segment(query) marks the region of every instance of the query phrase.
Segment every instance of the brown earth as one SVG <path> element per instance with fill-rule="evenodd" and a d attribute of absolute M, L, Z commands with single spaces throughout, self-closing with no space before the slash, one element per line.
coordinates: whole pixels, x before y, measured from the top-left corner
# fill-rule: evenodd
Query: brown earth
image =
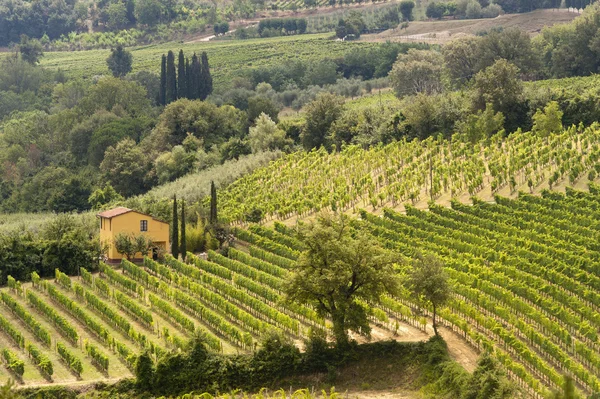
<path fill-rule="evenodd" d="M 484 19 L 462 20 L 422 21 L 411 22 L 406 30 L 392 29 L 376 34 L 368 34 L 361 37 L 360 41 L 379 42 L 393 41 L 398 42 L 424 42 L 442 44 L 458 38 L 475 35 L 480 32 L 487 31 L 493 28 L 505 28 L 517 27 L 527 32 L 532 36 L 539 34 L 544 27 L 567 23 L 579 15 L 577 12 L 571 12 L 565 9 L 555 10 L 544 9 L 522 14 L 507 14 L 501 15 L 496 18 Z"/>

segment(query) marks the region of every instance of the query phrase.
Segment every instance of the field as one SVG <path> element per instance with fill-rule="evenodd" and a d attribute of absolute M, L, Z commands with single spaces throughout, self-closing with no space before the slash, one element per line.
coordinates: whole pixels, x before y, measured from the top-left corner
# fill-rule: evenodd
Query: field
<path fill-rule="evenodd" d="M 542 197 L 525 194 L 514 200 L 498 196 L 496 205 L 478 201 L 472 207 L 453 200 L 452 209 L 431 204 L 428 213 L 409 206 L 405 215 L 387 208 L 382 217 L 363 210 L 353 228 L 369 230 L 383 245 L 403 255 L 407 262 L 418 252 L 435 254 L 443 259 L 454 289 L 454 298 L 441 315 L 444 324 L 478 350 L 492 350 L 515 381 L 532 396 L 540 397 L 561 384 L 563 368 L 569 367 L 581 391 L 588 393 L 600 389 L 600 348 L 597 331 L 600 326 L 600 280 L 598 276 L 600 195 L 568 190 L 568 195 L 546 192 Z M 0 292 L 0 347 L 24 362 L 23 383 L 30 385 L 111 379 L 127 376 L 137 353 L 146 348 L 158 355 L 164 351 L 182 348 L 187 338 L 196 331 L 204 332 L 212 350 L 227 353 L 243 352 L 251 349 L 267 329 L 279 329 L 297 341 L 306 336 L 309 328 L 328 328 L 329 322 L 320 318 L 308 307 L 281 303 L 285 280 L 303 248 L 291 229 L 277 222 L 274 229 L 258 226 L 234 230 L 239 242 L 225 257 L 209 250 L 208 260 L 189 254 L 187 264 L 168 256 L 162 264 L 146 258 L 142 267 L 126 261 L 116 269 L 103 265 L 101 274 L 93 275 L 81 269 L 81 277 L 70 278 L 58 271 L 55 281 L 33 280 L 33 284 L 12 282 Z M 420 330 L 428 329 L 428 311 L 412 305 L 405 293 L 396 298 L 384 297 L 381 307 L 369 307 L 372 323 L 391 337 L 398 327 L 396 320 Z M 66 363 L 55 349 L 61 344 L 70 357 L 81 360 L 81 368 L 73 369 L 75 362 Z M 42 353 L 42 361 L 32 359 L 30 343 Z M 0 379 L 10 376 L 8 369 L 1 369 Z M 53 365 L 52 376 L 46 372 L 48 361 Z"/>
<path fill-rule="evenodd" d="M 345 42 L 329 40 L 330 34 L 316 34 L 236 41 L 199 42 L 187 44 L 179 43 L 171 43 L 131 48 L 133 59 L 133 73 L 144 70 L 160 73 L 160 61 L 162 54 L 166 54 L 170 50 L 177 51 L 182 48 L 188 57 L 194 53 L 207 52 L 213 77 L 217 85 L 227 85 L 232 77 L 239 75 L 240 71 L 262 66 L 272 65 L 294 59 L 320 59 L 339 56 L 356 47 L 372 45 L 367 43 Z M 90 77 L 109 74 L 105 61 L 111 50 L 90 50 L 77 52 L 47 52 L 40 62 L 41 66 L 52 69 L 62 69 L 68 76 L 77 77 Z"/>
<path fill-rule="evenodd" d="M 540 9 L 532 12 L 519 14 L 505 14 L 496 18 L 486 19 L 427 21 L 417 21 L 411 22 L 406 30 L 388 30 L 378 34 L 363 35 L 360 41 L 384 42 L 389 41 L 428 42 L 442 44 L 453 39 L 476 34 L 494 29 L 502 28 L 504 29 L 516 27 L 527 32 L 532 36 L 539 34 L 544 27 L 571 22 L 579 14 L 570 12 L 565 9 L 555 10 Z"/>

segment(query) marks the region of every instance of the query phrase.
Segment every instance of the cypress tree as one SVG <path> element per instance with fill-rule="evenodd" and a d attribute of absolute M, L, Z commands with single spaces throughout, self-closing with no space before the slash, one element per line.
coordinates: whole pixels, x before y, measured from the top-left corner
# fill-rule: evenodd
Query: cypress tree
<path fill-rule="evenodd" d="M 186 56 L 185 63 L 185 69 L 186 83 L 185 81 L 186 86 L 186 90 L 187 98 L 192 98 L 191 89 L 191 73 L 189 60 Z"/>
<path fill-rule="evenodd" d="M 177 81 L 178 98 L 187 98 L 187 83 L 185 67 L 185 60 L 183 50 L 180 50 L 178 60 L 178 83 Z"/>
<path fill-rule="evenodd" d="M 179 235 L 178 233 L 179 227 L 177 211 L 177 202 L 176 195 L 174 195 L 173 204 L 173 208 L 172 231 L 172 237 L 171 250 L 173 257 L 178 258 L 179 254 Z"/>
<path fill-rule="evenodd" d="M 203 52 L 201 56 L 201 62 L 202 66 L 201 70 L 202 78 L 201 78 L 203 86 L 200 98 L 204 101 L 208 96 L 208 95 L 212 93 L 213 89 L 213 85 L 212 78 L 210 73 L 210 69 L 206 52 Z"/>
<path fill-rule="evenodd" d="M 185 200 L 181 200 L 181 231 L 180 248 L 180 252 L 184 261 L 185 261 L 187 251 L 186 234 L 186 230 L 185 209 Z"/>
<path fill-rule="evenodd" d="M 194 52 L 192 59 L 191 67 L 190 86 L 190 99 L 196 99 L 200 98 L 200 94 L 202 90 L 201 73 L 201 65 L 199 59 Z"/>
<path fill-rule="evenodd" d="M 215 181 L 211 181 L 210 196 L 211 194 L 210 201 L 210 223 L 213 227 L 217 222 L 218 217 L 217 214 L 217 195 L 216 188 L 214 182 Z"/>
<path fill-rule="evenodd" d="M 174 58 L 174 53 L 171 51 L 169 51 L 167 56 L 166 71 L 166 98 L 165 102 L 168 104 L 176 100 L 177 100 L 177 80 L 175 63 Z"/>
<path fill-rule="evenodd" d="M 164 54 L 162 55 L 161 66 L 160 84 L 159 95 L 159 104 L 162 105 L 166 105 L 166 57 Z"/>

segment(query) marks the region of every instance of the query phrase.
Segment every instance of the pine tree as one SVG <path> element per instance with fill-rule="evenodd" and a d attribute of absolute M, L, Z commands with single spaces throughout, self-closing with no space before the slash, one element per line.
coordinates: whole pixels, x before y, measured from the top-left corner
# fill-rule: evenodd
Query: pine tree
<path fill-rule="evenodd" d="M 180 50 L 178 60 L 178 75 L 177 80 L 178 98 L 187 98 L 187 83 L 185 67 L 185 60 L 183 50 Z"/>
<path fill-rule="evenodd" d="M 179 227 L 177 211 L 177 200 L 175 194 L 173 201 L 173 208 L 172 231 L 172 236 L 171 251 L 173 256 L 177 259 L 179 255 L 179 235 L 178 233 Z"/>
<path fill-rule="evenodd" d="M 206 52 L 202 52 L 201 59 L 202 69 L 201 67 L 202 76 L 201 81 L 202 79 L 203 86 L 200 98 L 204 100 L 212 93 L 213 89 L 213 83 L 212 78 L 210 73 L 210 69 Z"/>
<path fill-rule="evenodd" d="M 159 104 L 162 105 L 166 105 L 166 57 L 164 54 L 162 55 L 161 68 L 160 84 L 159 95 Z"/>
<path fill-rule="evenodd" d="M 177 100 L 177 80 L 175 63 L 174 58 L 174 53 L 171 51 L 169 51 L 167 56 L 166 71 L 166 94 L 165 96 L 166 100 L 166 104 L 168 104 L 176 100 Z"/>
<path fill-rule="evenodd" d="M 199 59 L 195 53 L 194 53 L 192 58 L 190 80 L 190 99 L 196 99 L 200 98 L 200 94 L 202 90 L 201 73 L 201 65 Z"/>
<path fill-rule="evenodd" d="M 185 208 L 185 200 L 181 200 L 181 231 L 180 248 L 180 252 L 184 261 L 185 261 L 187 251 L 186 234 L 186 229 Z"/>
<path fill-rule="evenodd" d="M 211 195 L 210 200 L 210 225 L 214 226 L 217 222 L 218 221 L 217 208 L 217 195 L 216 188 L 214 182 L 215 181 L 211 181 L 211 185 L 210 192 Z"/>

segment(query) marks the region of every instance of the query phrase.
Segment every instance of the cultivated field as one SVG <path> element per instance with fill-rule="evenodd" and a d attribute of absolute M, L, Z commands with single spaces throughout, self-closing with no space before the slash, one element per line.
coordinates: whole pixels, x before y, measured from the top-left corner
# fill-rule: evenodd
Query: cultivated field
<path fill-rule="evenodd" d="M 131 48 L 133 59 L 133 73 L 144 70 L 159 73 L 161 56 L 171 50 L 175 52 L 182 48 L 188 57 L 194 53 L 207 52 L 215 85 L 226 86 L 230 83 L 231 78 L 239 75 L 241 71 L 256 67 L 273 65 L 287 60 L 302 59 L 308 60 L 339 56 L 355 47 L 371 45 L 367 43 L 345 42 L 329 40 L 330 34 L 317 34 L 234 41 L 200 42 L 187 44 L 179 43 L 170 43 Z M 111 50 L 91 50 L 75 52 L 47 52 L 41 60 L 40 65 L 47 68 L 63 70 L 68 76 L 77 77 L 91 77 L 97 75 L 105 75 L 109 73 L 105 62 Z"/>
<path fill-rule="evenodd" d="M 502 28 L 504 29 L 516 27 L 527 32 L 532 36 L 539 34 L 544 27 L 570 22 L 580 14 L 561 9 L 557 10 L 541 9 L 532 12 L 519 14 L 505 14 L 495 18 L 486 19 L 427 21 L 415 21 L 410 23 L 408 28 L 404 30 L 398 29 L 388 30 L 378 34 L 363 35 L 360 41 L 384 42 L 388 41 L 411 42 L 426 42 L 442 44 L 457 38 L 474 35 L 494 29 Z"/>

